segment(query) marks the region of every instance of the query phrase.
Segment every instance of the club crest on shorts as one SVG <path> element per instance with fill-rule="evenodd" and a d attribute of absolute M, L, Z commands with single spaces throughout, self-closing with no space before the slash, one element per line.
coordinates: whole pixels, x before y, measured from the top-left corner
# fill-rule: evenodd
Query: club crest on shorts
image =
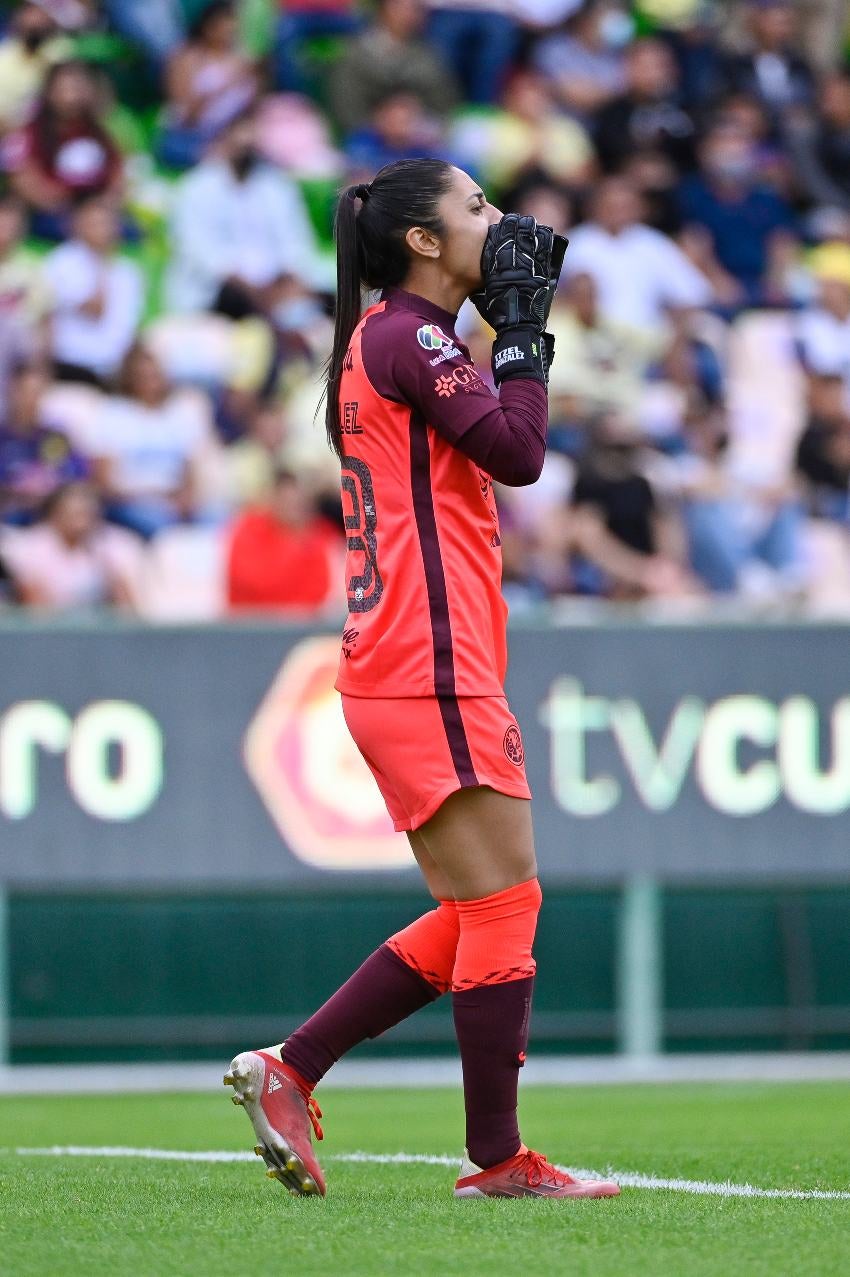
<path fill-rule="evenodd" d="M 517 724 L 511 724 L 506 730 L 503 743 L 504 751 L 509 761 L 520 768 L 524 762 L 524 750 L 520 732 Z"/>
<path fill-rule="evenodd" d="M 435 324 L 427 324 L 419 328 L 416 335 L 418 343 L 427 350 L 435 350 L 442 349 L 444 345 L 450 345 L 451 341 L 443 332 L 439 326 Z"/>

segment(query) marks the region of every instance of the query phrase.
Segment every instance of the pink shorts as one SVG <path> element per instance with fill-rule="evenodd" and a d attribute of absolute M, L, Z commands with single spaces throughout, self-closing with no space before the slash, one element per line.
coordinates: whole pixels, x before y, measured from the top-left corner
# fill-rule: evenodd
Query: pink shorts
<path fill-rule="evenodd" d="M 342 695 L 342 709 L 351 734 L 375 778 L 397 831 L 413 831 L 426 822 L 450 794 L 464 787 L 487 786 L 507 795 L 531 799 L 524 766 L 524 748 L 519 728 L 505 697 L 430 697 L 395 699 L 365 698 Z"/>

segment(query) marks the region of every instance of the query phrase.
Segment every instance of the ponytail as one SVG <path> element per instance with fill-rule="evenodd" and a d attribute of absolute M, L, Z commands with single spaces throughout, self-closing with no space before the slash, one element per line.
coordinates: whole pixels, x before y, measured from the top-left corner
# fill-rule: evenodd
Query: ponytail
<path fill-rule="evenodd" d="M 339 410 L 339 390 L 344 361 L 350 341 L 361 315 L 361 285 L 359 265 L 357 214 L 355 208 L 355 188 L 350 187 L 340 195 L 334 221 L 334 235 L 337 259 L 337 286 L 334 319 L 333 345 L 326 372 L 326 428 L 329 445 L 338 457 L 342 456 L 341 424 Z"/>
<path fill-rule="evenodd" d="M 410 254 L 405 238 L 408 228 L 419 225 L 440 235 L 444 228 L 438 212 L 438 203 L 451 184 L 452 166 L 439 159 L 400 160 L 382 168 L 369 185 L 350 186 L 340 193 L 333 226 L 337 257 L 337 288 L 332 352 L 327 362 L 325 419 L 329 446 L 341 459 L 343 452 L 339 404 L 339 388 L 348 347 L 361 316 L 363 286 L 371 290 L 401 285 L 409 270 Z"/>

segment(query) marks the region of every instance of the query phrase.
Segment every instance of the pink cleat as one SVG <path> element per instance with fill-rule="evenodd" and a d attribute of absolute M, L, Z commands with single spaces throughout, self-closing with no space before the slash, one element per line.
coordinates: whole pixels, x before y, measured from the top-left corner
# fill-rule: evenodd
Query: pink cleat
<path fill-rule="evenodd" d="M 323 1173 L 312 1149 L 311 1128 L 320 1141 L 324 1136 L 318 1120 L 323 1114 L 314 1098 L 283 1071 L 279 1046 L 255 1051 L 247 1051 L 235 1056 L 223 1083 L 234 1088 L 233 1103 L 243 1107 L 251 1121 L 259 1143 L 253 1151 L 267 1163 L 269 1177 L 279 1180 L 294 1195 L 325 1195 L 326 1187 Z"/>
<path fill-rule="evenodd" d="M 617 1196 L 620 1192 L 619 1185 L 612 1181 L 578 1180 L 546 1161 L 543 1155 L 522 1147 L 514 1157 L 485 1170 L 478 1169 L 465 1155 L 454 1191 L 454 1197 L 521 1197 L 592 1198 Z"/>

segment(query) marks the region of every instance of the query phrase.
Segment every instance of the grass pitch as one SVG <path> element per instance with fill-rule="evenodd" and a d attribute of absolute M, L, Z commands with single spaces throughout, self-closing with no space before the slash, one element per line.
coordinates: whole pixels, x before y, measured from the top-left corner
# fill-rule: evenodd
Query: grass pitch
<path fill-rule="evenodd" d="M 689 1277 L 705 1274 L 817 1277 L 850 1272 L 850 1200 L 739 1198 L 634 1186 L 610 1201 L 455 1201 L 451 1196 L 454 1170 L 441 1165 L 352 1163 L 336 1159 L 345 1153 L 441 1155 L 459 1151 L 463 1128 L 460 1096 L 450 1091 L 324 1091 L 326 1141 L 318 1147 L 328 1178 L 328 1199 L 294 1199 L 264 1175 L 261 1161 L 212 1163 L 20 1154 L 15 1149 L 81 1145 L 187 1150 L 251 1150 L 251 1127 L 223 1089 L 220 1095 L 26 1098 L 0 1100 L 0 1272 L 6 1277 L 108 1274 L 112 1277 L 240 1277 L 247 1273 L 344 1277 L 493 1277 L 498 1273 Z M 850 1191 L 850 1092 L 837 1083 L 527 1089 L 522 1096 L 523 1133 L 528 1142 L 562 1164 L 692 1181 L 747 1183 L 761 1188 Z"/>

